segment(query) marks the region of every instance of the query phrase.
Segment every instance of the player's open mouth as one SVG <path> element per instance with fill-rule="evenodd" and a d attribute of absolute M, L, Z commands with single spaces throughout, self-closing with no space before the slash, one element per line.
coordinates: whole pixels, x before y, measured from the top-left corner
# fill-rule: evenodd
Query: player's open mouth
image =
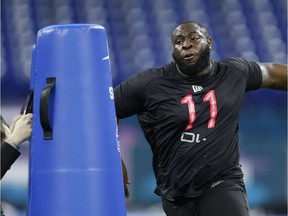
<path fill-rule="evenodd" d="M 193 53 L 188 53 L 184 55 L 184 59 L 187 60 L 193 59 L 195 56 L 195 54 Z"/>

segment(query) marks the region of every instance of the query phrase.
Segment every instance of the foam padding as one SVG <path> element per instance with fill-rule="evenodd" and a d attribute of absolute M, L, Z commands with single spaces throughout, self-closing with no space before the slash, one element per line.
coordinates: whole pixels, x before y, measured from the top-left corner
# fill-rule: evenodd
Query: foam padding
<path fill-rule="evenodd" d="M 33 106 L 33 129 L 30 146 L 29 191 L 28 216 L 126 216 L 126 206 L 122 178 L 120 152 L 118 138 L 108 47 L 106 32 L 103 26 L 86 24 L 53 25 L 42 29 L 38 33 L 35 47 L 33 75 L 34 97 Z"/>

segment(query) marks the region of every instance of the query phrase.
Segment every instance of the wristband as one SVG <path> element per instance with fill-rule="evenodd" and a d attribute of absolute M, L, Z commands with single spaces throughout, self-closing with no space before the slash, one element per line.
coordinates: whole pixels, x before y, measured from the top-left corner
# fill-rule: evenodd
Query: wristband
<path fill-rule="evenodd" d="M 19 145 L 18 145 L 12 140 L 8 138 L 7 138 L 5 142 L 6 142 L 12 146 L 16 149 L 18 150 L 19 149 Z"/>

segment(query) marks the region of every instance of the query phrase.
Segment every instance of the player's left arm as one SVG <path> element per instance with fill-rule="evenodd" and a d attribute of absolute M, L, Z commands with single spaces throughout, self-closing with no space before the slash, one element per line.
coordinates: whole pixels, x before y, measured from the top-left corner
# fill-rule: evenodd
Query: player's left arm
<path fill-rule="evenodd" d="M 268 88 L 272 89 L 279 90 L 287 91 L 287 77 L 288 69 L 287 65 L 283 64 L 271 63 L 258 63 L 261 69 L 262 75 L 262 83 L 261 88 Z"/>

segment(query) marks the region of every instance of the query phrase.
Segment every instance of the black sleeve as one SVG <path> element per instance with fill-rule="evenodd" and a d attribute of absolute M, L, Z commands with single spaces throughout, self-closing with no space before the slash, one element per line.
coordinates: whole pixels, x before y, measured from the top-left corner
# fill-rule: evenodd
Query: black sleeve
<path fill-rule="evenodd" d="M 16 160 L 20 155 L 20 152 L 14 148 L 14 147 L 9 144 L 4 142 L 5 143 L 1 144 L 1 179 L 10 168 L 11 166 Z"/>
<path fill-rule="evenodd" d="M 260 88 L 262 83 L 262 73 L 259 65 L 255 62 L 248 61 L 242 58 L 229 58 L 222 61 L 224 62 L 234 66 L 242 72 L 246 78 L 246 91 L 255 90 Z"/>
<path fill-rule="evenodd" d="M 145 102 L 145 86 L 149 78 L 149 77 L 143 74 L 144 73 L 139 73 L 129 78 L 125 81 L 119 85 L 114 88 L 114 92 L 115 106 L 117 118 L 123 118 L 131 116 L 139 113 L 143 111 Z"/>

